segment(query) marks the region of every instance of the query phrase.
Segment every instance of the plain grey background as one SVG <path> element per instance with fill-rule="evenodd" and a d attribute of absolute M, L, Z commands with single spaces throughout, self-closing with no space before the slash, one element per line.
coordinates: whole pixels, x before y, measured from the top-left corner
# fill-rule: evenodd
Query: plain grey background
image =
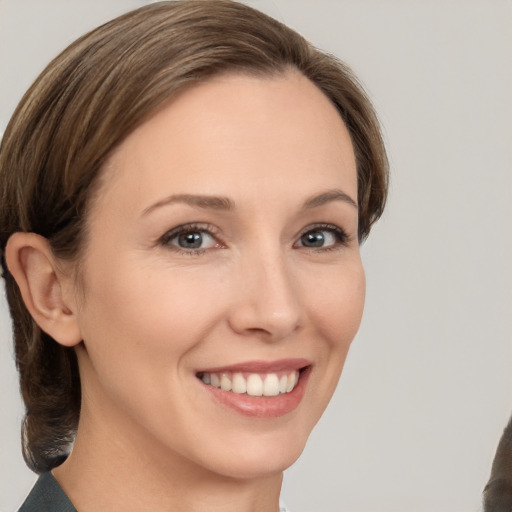
<path fill-rule="evenodd" d="M 464 512 L 481 510 L 481 492 L 488 477 L 496 445 L 512 408 L 512 2 L 508 0 L 256 0 L 248 2 L 298 30 L 316 45 L 342 58 L 356 71 L 368 89 L 383 123 L 392 168 L 392 183 L 388 210 L 362 249 L 367 272 L 367 302 L 362 327 L 352 347 L 336 396 L 313 434 L 301 460 L 286 473 L 283 497 L 294 512 L 411 512 Z M 0 133 L 4 129 L 18 100 L 47 62 L 77 36 L 116 15 L 148 2 L 133 0 L 0 0 Z M 3 296 L 0 303 L 0 512 L 16 510 L 36 478 L 23 464 L 19 447 L 19 425 L 22 415 L 12 354 L 9 316 Z"/>

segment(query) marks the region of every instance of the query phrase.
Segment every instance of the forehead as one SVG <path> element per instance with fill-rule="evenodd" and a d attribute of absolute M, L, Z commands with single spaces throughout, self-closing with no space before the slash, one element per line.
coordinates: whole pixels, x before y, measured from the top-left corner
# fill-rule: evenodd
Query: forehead
<path fill-rule="evenodd" d="M 264 188 L 267 201 L 271 200 L 272 193 L 282 196 L 284 187 L 291 192 L 296 188 L 298 194 L 311 195 L 311 188 L 331 188 L 336 185 L 357 196 L 356 164 L 349 134 L 338 112 L 327 97 L 309 80 L 298 72 L 290 71 L 277 76 L 259 77 L 242 74 L 227 74 L 218 76 L 180 92 L 163 108 L 129 135 L 110 157 L 102 172 L 102 194 L 120 193 L 135 197 L 141 204 L 165 193 L 194 193 L 230 195 L 231 184 L 238 196 Z"/>

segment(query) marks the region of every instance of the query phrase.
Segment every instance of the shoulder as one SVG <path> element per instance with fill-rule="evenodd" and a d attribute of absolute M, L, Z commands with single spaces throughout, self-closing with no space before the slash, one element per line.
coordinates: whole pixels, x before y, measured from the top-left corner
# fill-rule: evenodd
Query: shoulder
<path fill-rule="evenodd" d="M 51 473 L 48 472 L 41 475 L 33 488 L 18 512 L 77 512 L 73 505 Z"/>

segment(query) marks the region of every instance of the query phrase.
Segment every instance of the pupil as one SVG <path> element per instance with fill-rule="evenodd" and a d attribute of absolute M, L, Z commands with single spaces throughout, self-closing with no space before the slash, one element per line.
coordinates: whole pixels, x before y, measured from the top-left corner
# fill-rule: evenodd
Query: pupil
<path fill-rule="evenodd" d="M 325 241 L 324 236 L 322 232 L 311 232 L 304 235 L 303 235 L 301 240 L 303 245 L 305 246 L 312 247 L 322 247 Z"/>
<path fill-rule="evenodd" d="M 189 248 L 191 249 L 200 248 L 202 244 L 202 235 L 199 233 L 186 233 L 179 236 L 179 245 L 184 248 Z"/>

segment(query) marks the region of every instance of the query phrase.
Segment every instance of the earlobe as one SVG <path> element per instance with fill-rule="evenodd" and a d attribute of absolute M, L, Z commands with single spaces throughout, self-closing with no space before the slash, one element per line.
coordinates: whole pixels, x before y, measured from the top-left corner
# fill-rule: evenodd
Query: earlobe
<path fill-rule="evenodd" d="M 77 307 L 64 294 L 65 286 L 72 278 L 63 274 L 59 269 L 56 261 L 47 239 L 37 234 L 17 232 L 13 234 L 8 241 L 5 254 L 7 267 L 16 281 L 26 307 L 39 327 L 59 343 L 66 346 L 73 346 L 81 342 L 81 336 L 75 312 Z"/>

